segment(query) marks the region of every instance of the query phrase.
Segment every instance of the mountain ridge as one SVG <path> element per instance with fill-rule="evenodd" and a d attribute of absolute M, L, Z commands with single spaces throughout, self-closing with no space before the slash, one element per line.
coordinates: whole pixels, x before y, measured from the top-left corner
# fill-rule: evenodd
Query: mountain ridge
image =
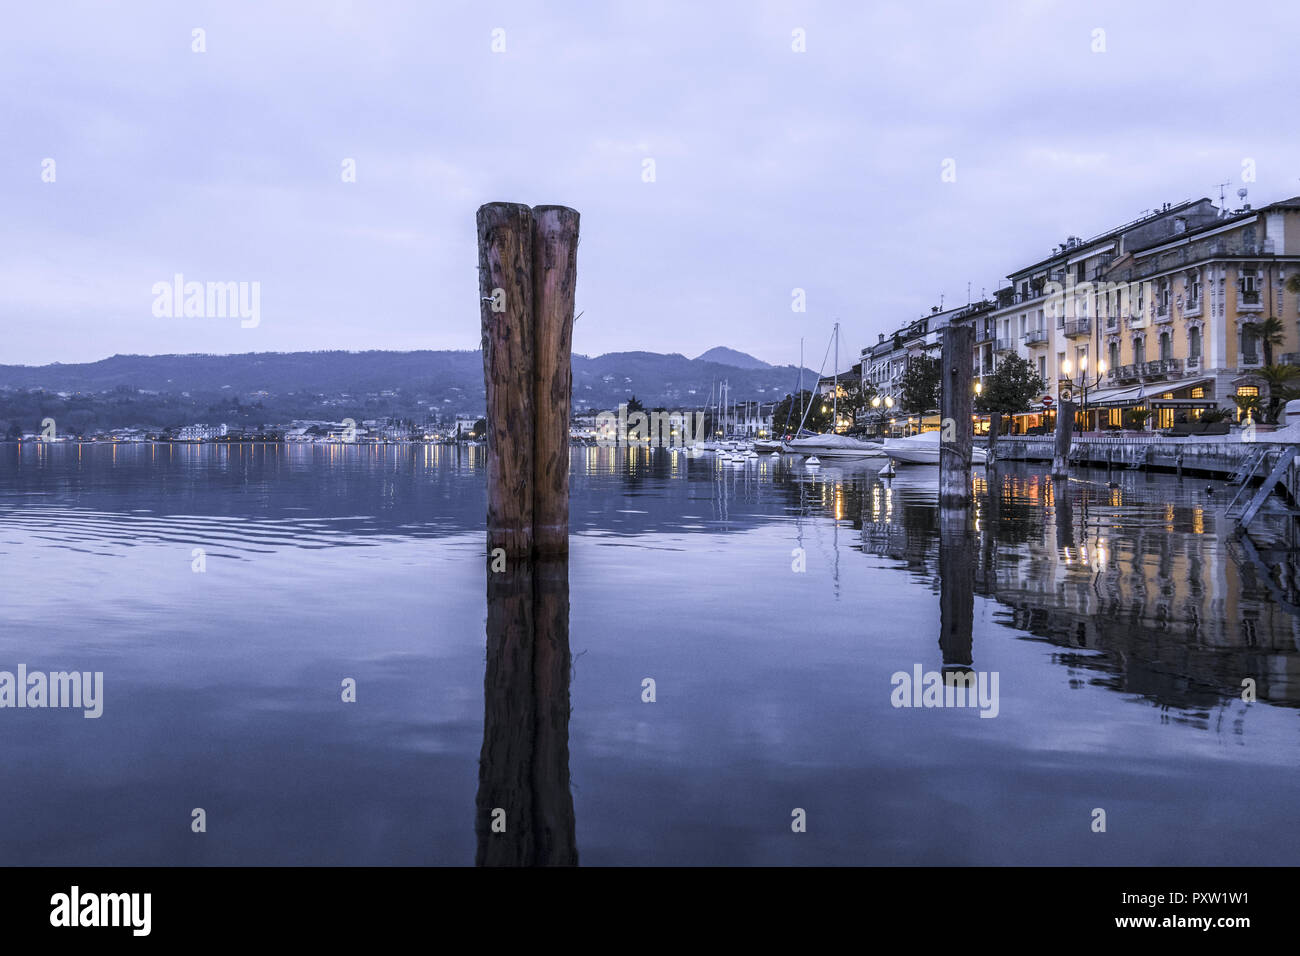
<path fill-rule="evenodd" d="M 40 366 L 0 365 L 0 390 L 67 392 L 89 394 L 111 392 L 225 397 L 313 396 L 346 407 L 364 397 L 382 396 L 404 406 L 470 413 L 481 412 L 485 406 L 481 350 L 322 350 L 291 352 L 195 353 L 152 355 L 118 354 L 88 363 L 52 363 Z M 612 408 L 634 395 L 648 407 L 702 408 L 716 398 L 717 384 L 727 381 L 730 401 L 778 401 L 795 388 L 799 372 L 794 365 L 743 367 L 705 359 L 709 354 L 760 361 L 737 351 L 718 347 L 693 359 L 681 354 L 633 351 L 573 356 L 574 405 L 577 410 Z M 802 376 L 806 386 L 815 380 L 815 372 L 805 369 Z"/>

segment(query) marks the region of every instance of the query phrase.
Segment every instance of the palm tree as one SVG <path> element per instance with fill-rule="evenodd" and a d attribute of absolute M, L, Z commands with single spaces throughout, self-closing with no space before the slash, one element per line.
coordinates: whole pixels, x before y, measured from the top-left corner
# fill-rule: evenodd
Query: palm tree
<path fill-rule="evenodd" d="M 1292 365 L 1279 365 L 1275 366 L 1270 364 L 1256 373 L 1257 377 L 1266 385 L 1268 392 L 1267 405 L 1261 405 L 1261 410 L 1265 416 L 1266 423 L 1275 424 L 1282 406 L 1288 401 L 1300 396 L 1300 392 L 1292 386 L 1300 375 L 1300 367 Z"/>
<path fill-rule="evenodd" d="M 1284 345 L 1286 336 L 1286 328 L 1283 322 L 1275 316 L 1271 316 L 1258 322 L 1247 326 L 1248 334 L 1262 343 L 1264 354 L 1264 366 L 1273 366 L 1273 348 Z"/>

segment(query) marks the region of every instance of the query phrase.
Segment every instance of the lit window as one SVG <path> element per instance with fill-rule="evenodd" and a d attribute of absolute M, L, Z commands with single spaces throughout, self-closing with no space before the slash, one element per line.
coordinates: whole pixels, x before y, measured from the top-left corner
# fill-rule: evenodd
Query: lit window
<path fill-rule="evenodd" d="M 1259 394 L 1259 388 L 1255 386 L 1239 386 L 1236 393 L 1238 396 L 1247 397 L 1257 397 Z"/>

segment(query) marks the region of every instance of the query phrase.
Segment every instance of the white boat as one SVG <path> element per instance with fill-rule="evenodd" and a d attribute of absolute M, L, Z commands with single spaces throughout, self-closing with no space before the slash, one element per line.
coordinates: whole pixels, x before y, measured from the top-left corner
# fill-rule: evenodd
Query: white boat
<path fill-rule="evenodd" d="M 821 461 L 815 456 L 811 456 L 806 459 L 804 463 L 806 467 L 813 468 L 820 467 Z"/>
<path fill-rule="evenodd" d="M 865 441 L 848 436 L 835 434 L 823 434 L 805 438 L 794 439 L 786 443 L 785 450 L 796 454 L 813 455 L 824 458 L 856 458 L 883 457 L 886 453 L 883 445 L 878 442 Z"/>
<path fill-rule="evenodd" d="M 940 432 L 936 430 L 904 438 L 888 439 L 884 442 L 883 452 L 898 464 L 913 465 L 938 464 L 940 459 Z M 972 447 L 972 464 L 985 464 L 987 460 L 987 452 L 984 448 Z"/>
<path fill-rule="evenodd" d="M 754 449 L 760 452 L 779 452 L 783 444 L 778 440 L 770 440 L 758 439 L 753 442 Z"/>

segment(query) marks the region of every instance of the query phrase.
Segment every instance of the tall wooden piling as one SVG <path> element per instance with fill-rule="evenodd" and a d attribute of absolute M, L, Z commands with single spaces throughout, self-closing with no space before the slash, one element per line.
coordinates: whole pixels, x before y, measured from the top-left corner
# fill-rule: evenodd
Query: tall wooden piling
<path fill-rule="evenodd" d="M 1058 407 L 1055 437 L 1055 448 L 1051 476 L 1055 478 L 1067 478 L 1069 474 L 1069 455 L 1071 446 L 1074 420 L 1074 404 L 1067 400 L 1061 400 Z"/>
<path fill-rule="evenodd" d="M 970 502 L 971 465 L 973 437 L 973 400 L 972 357 L 974 329 L 968 324 L 953 324 L 943 330 L 940 409 L 941 415 L 939 505 L 964 505 Z"/>
<path fill-rule="evenodd" d="M 535 352 L 532 268 L 533 211 L 525 204 L 490 203 L 479 207 L 477 217 L 483 357 L 486 389 L 487 457 L 487 544 L 489 555 L 503 548 L 509 562 L 530 558 L 533 546 L 534 506 Z"/>
<path fill-rule="evenodd" d="M 998 441 L 1001 428 L 1002 416 L 1000 411 L 992 410 L 990 414 L 989 432 L 986 459 L 987 466 L 991 467 L 997 465 Z"/>
<path fill-rule="evenodd" d="M 570 409 L 572 398 L 571 352 L 576 282 L 576 258 L 579 230 L 579 212 L 563 206 L 538 206 L 533 210 L 532 273 L 536 370 L 534 401 L 536 424 L 534 439 L 533 528 L 534 547 L 539 558 L 564 556 L 568 554 L 569 500 Z"/>

